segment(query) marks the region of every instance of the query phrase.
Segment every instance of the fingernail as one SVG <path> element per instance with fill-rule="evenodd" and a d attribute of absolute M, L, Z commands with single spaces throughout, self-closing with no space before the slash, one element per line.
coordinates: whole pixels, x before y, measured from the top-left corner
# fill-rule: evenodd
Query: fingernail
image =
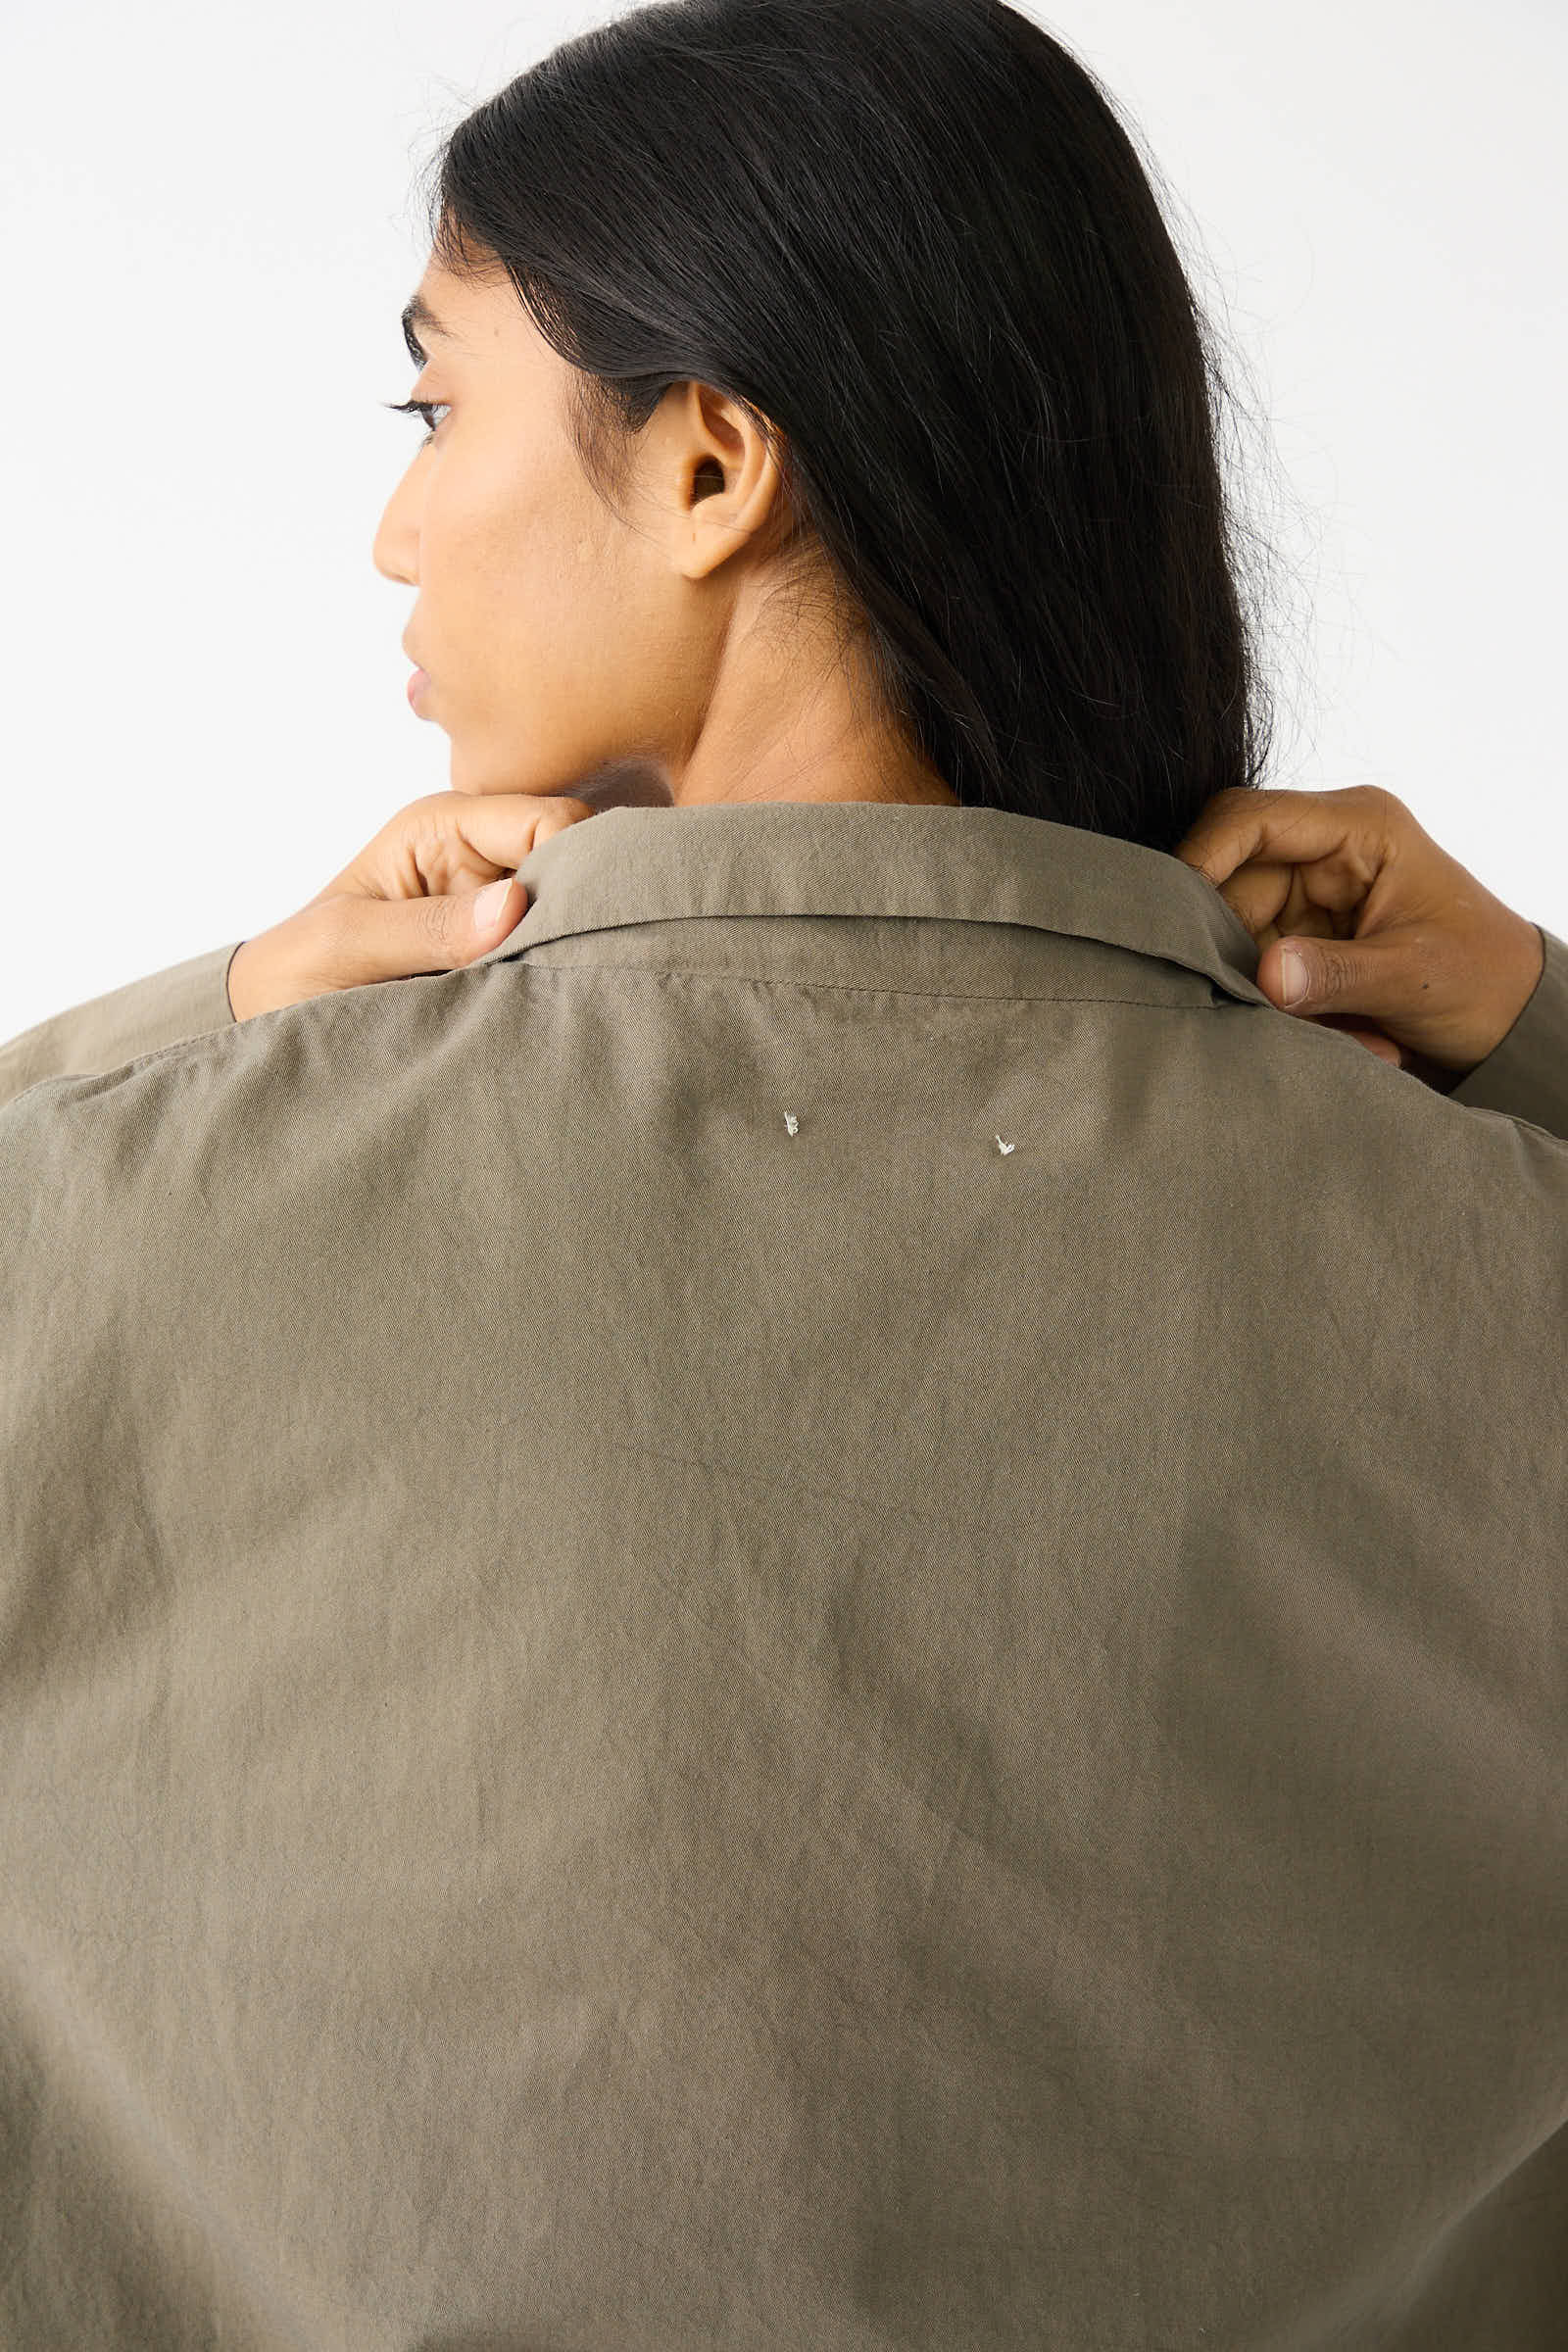
<path fill-rule="evenodd" d="M 1307 992 L 1307 972 L 1304 960 L 1295 950 L 1287 948 L 1282 951 L 1280 971 L 1282 1003 L 1288 1007 L 1301 1000 Z"/>
<path fill-rule="evenodd" d="M 479 890 L 473 897 L 472 917 L 475 928 L 481 930 L 489 928 L 500 918 L 514 876 L 506 876 Z"/>

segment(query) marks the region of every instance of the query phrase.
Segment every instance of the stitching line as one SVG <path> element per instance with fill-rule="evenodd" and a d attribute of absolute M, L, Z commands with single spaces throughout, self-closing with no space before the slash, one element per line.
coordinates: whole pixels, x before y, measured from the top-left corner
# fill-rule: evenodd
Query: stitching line
<path fill-rule="evenodd" d="M 755 986 L 798 989 L 809 993 L 872 994 L 954 1002 L 1127 1004 L 1143 1008 L 1180 1012 L 1215 1010 L 1214 992 L 1226 1003 L 1233 1001 L 1203 974 L 1192 975 L 1211 991 L 1208 1004 L 1172 1003 L 1129 997 L 1064 992 L 1047 993 L 899 988 L 871 983 L 829 983 L 705 967 L 654 967 L 637 962 L 596 961 L 562 965 L 526 964 L 526 950 L 520 956 L 493 958 L 496 964 L 511 962 L 549 977 L 572 977 L 610 970 L 640 973 L 649 978 L 683 977 L 719 980 L 743 980 Z M 484 964 L 454 967 L 466 973 L 488 968 Z"/>

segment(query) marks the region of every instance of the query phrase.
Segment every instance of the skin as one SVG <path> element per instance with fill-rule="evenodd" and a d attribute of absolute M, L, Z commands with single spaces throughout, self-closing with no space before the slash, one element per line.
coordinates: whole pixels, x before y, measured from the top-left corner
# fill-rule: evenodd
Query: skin
<path fill-rule="evenodd" d="M 373 545 L 378 569 L 418 592 L 405 650 L 432 675 L 420 708 L 452 740 L 452 789 L 404 808 L 304 909 L 238 947 L 226 979 L 236 1020 L 334 990 L 459 965 L 486 953 L 522 915 L 527 894 L 513 874 L 493 893 L 475 887 L 518 864 L 537 840 L 614 802 L 869 800 L 957 804 L 949 786 L 876 710 L 861 653 L 830 628 L 831 598 L 780 593 L 791 526 L 781 478 L 759 429 L 738 403 L 697 381 L 672 385 L 632 449 L 633 467 L 614 511 L 591 488 L 568 433 L 570 369 L 540 334 L 504 273 L 453 275 L 432 258 L 417 292 L 441 323 L 421 325 L 427 352 L 413 392 L 442 412 L 386 507 Z M 1257 984 L 1283 1004 L 1285 928 L 1296 930 L 1313 984 L 1298 1014 L 1336 1025 L 1439 1088 L 1448 1088 L 1505 1036 L 1543 972 L 1543 936 L 1437 848 L 1394 796 L 1353 788 L 1341 794 L 1220 792 L 1177 851 L 1225 894 L 1262 948 Z M 807 588 L 832 585 L 820 565 Z"/>
<path fill-rule="evenodd" d="M 945 779 L 875 710 L 859 652 L 834 640 L 828 614 L 791 594 L 764 609 L 791 523 L 780 473 L 754 421 L 736 401 L 695 380 L 670 386 L 635 446 L 635 465 L 613 514 L 589 483 L 568 435 L 565 403 L 573 371 L 540 333 L 510 281 L 452 274 L 431 258 L 417 291 L 442 323 L 418 330 L 427 357 L 410 395 L 438 406 L 433 438 L 420 446 L 389 501 L 374 537 L 373 560 L 382 575 L 418 591 L 403 646 L 430 677 L 418 712 L 451 737 L 451 789 L 471 794 L 574 795 L 597 805 L 635 798 L 678 807 L 720 802 L 861 800 L 957 804 Z"/>

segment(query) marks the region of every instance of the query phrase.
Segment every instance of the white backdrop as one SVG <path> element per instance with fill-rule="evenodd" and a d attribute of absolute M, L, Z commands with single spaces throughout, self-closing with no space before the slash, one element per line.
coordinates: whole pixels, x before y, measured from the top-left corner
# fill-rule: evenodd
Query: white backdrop
<path fill-rule="evenodd" d="M 407 800 L 448 787 L 447 737 L 409 711 L 400 640 L 415 595 L 373 572 L 370 539 L 419 427 L 377 407 L 411 387 L 397 318 L 426 259 L 413 179 L 446 127 L 546 49 L 618 8 L 415 0 L 8 0 L 0 31 L 0 192 L 8 350 L 4 366 L 3 750 L 11 888 L 0 955 L 0 1039 L 128 979 L 262 929 L 303 906 Z M 1177 198 L 1171 225 L 1226 347 L 1238 346 L 1283 468 L 1287 507 L 1258 479 L 1259 518 L 1286 562 L 1275 782 L 1304 788 L 1385 783 L 1497 895 L 1559 934 L 1568 933 L 1568 872 L 1555 710 L 1568 463 L 1562 438 L 1568 16 L 1557 0 L 1495 0 L 1484 16 L 1451 0 L 1325 0 L 1284 11 L 1246 0 L 1029 0 L 1031 13 L 1106 80 Z"/>

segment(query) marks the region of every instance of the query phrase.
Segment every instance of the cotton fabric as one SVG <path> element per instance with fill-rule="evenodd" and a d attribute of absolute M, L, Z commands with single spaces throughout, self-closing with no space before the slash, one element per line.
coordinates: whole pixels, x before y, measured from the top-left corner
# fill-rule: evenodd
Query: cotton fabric
<path fill-rule="evenodd" d="M 236 1025 L 223 987 L 233 942 L 39 1023 L 0 1058 L 0 2344 L 242 2352 L 883 2351 L 1549 2352 L 1568 2343 L 1568 945 L 1543 927 L 1545 970 L 1508 1038 L 1448 1097 L 1267 1002 L 1248 931 L 1204 877 L 1162 852 L 1001 811 L 886 804 L 605 808 L 524 859 L 525 918 L 473 966 L 330 994 Z"/>

